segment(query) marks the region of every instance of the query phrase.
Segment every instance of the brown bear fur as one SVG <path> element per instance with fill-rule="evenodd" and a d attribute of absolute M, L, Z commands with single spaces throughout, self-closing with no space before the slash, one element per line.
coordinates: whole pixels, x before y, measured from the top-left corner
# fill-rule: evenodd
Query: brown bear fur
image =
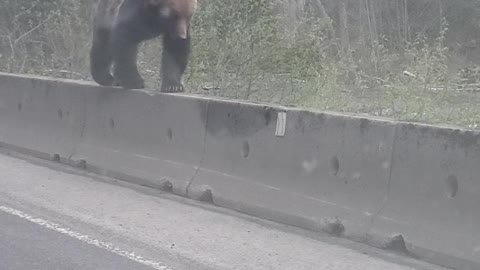
<path fill-rule="evenodd" d="M 91 76 L 99 85 L 110 86 L 115 85 L 130 89 L 144 88 L 144 82 L 137 69 L 137 56 L 139 44 L 159 36 L 163 36 L 163 52 L 161 65 L 162 79 L 161 92 L 180 92 L 184 91 L 182 80 L 188 61 L 191 40 L 190 31 L 190 22 L 197 6 L 197 0 L 95 0 L 93 16 L 93 40 L 90 55 Z M 113 64 L 113 76 L 110 70 Z"/>

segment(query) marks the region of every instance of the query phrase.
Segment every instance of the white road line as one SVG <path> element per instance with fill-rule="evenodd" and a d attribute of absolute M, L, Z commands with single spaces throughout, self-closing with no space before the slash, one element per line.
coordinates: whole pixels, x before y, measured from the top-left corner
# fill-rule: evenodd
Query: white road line
<path fill-rule="evenodd" d="M 174 270 L 173 268 L 163 265 L 157 262 L 152 261 L 137 255 L 133 252 L 126 251 L 114 246 L 113 244 L 95 239 L 87 235 L 82 234 L 63 227 L 60 225 L 43 219 L 37 218 L 17 210 L 4 206 L 0 206 L 0 211 L 13 215 L 45 228 L 49 229 L 68 236 L 97 247 L 108 251 L 133 261 L 153 268 L 159 270 Z"/>

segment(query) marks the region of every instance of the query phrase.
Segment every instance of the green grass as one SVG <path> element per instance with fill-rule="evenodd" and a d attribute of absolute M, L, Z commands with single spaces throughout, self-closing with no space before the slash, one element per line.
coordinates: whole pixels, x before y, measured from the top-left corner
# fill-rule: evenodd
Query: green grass
<path fill-rule="evenodd" d="M 212 0 L 201 4 L 195 18 L 192 32 L 194 40 L 193 50 L 186 79 L 187 89 L 190 93 L 342 112 L 357 113 L 435 124 L 445 124 L 480 130 L 480 92 L 456 91 L 464 85 L 465 76 L 472 84 L 480 81 L 479 73 L 472 73 L 467 76 L 449 68 L 449 62 L 454 55 L 447 47 L 445 38 L 449 30 L 445 21 L 440 31 L 427 37 L 419 36 L 411 43 L 397 44 L 396 48 L 389 48 L 380 41 L 372 44 L 352 44 L 345 50 L 332 33 L 328 22 L 308 17 L 293 29 L 287 27 L 279 12 L 278 2 L 274 0 Z M 34 74 L 76 79 L 89 79 L 88 64 L 88 54 L 90 43 L 89 2 L 59 0 L 46 7 L 44 1 L 16 0 L 7 0 L 0 4 L 0 9 L 6 12 L 0 25 L 0 71 Z M 139 65 L 149 88 L 159 89 L 159 71 L 161 44 L 157 41 L 143 45 L 139 57 Z M 404 71 L 410 72 L 414 77 L 404 75 Z"/>

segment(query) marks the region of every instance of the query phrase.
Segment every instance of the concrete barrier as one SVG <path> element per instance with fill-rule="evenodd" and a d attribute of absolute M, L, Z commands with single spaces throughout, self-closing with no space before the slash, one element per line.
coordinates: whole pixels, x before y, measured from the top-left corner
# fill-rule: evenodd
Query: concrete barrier
<path fill-rule="evenodd" d="M 276 136 L 277 118 L 285 109 L 233 102 L 223 102 L 211 101 L 209 105 L 205 156 L 199 173 L 192 185 L 212 187 L 216 204 L 291 224 L 318 230 L 325 230 L 353 237 L 360 237 L 366 233 L 371 225 L 370 213 L 378 212 L 387 193 L 389 169 L 385 165 L 390 161 L 394 135 L 394 126 L 389 122 L 376 121 L 295 110 L 287 110 L 287 125 L 284 138 Z M 334 225 L 340 220 L 341 224 Z M 349 229 L 343 231 L 342 227 Z"/>
<path fill-rule="evenodd" d="M 390 189 L 387 203 L 375 223 L 375 229 L 378 234 L 388 234 L 394 231 L 402 234 L 409 244 L 408 249 L 426 260 L 433 261 L 443 265 L 452 266 L 450 262 L 460 259 L 456 266 L 457 269 L 480 269 L 480 213 L 479 209 L 480 205 L 480 134 L 477 132 L 404 123 L 398 123 L 393 155 L 390 182 Z"/>
<path fill-rule="evenodd" d="M 266 105 L 183 95 L 150 95 L 143 91 L 132 91 L 94 86 L 90 83 L 4 74 L 0 74 L 0 143 L 3 147 L 79 166 L 91 171 L 182 195 L 264 218 L 312 230 L 323 231 L 381 247 L 393 248 L 432 262 L 460 269 L 480 269 L 480 240 L 474 228 L 480 228 L 480 215 L 476 210 L 480 196 L 480 135 L 474 132 L 399 123 L 393 121 L 302 110 Z"/>
<path fill-rule="evenodd" d="M 166 188 L 171 184 L 176 194 L 185 195 L 186 187 L 196 172 L 203 150 L 204 126 L 201 120 L 200 109 L 207 102 L 189 97 L 171 96 L 152 96 L 144 92 L 97 87 L 90 84 L 61 80 L 53 80 L 0 74 L 0 142 L 44 157 L 55 159 L 59 157 L 67 163 L 85 165 L 95 172 L 121 178 L 135 179 L 143 185 Z"/>

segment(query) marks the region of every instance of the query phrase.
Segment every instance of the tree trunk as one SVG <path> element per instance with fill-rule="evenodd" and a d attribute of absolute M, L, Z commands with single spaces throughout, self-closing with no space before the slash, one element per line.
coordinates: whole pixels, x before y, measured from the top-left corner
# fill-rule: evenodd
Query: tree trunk
<path fill-rule="evenodd" d="M 328 24 L 328 27 L 329 35 L 334 36 L 334 32 L 333 21 L 326 11 L 325 7 L 321 0 L 308 0 L 308 4 L 311 8 L 315 10 L 315 12 L 311 12 L 316 14 Z"/>
<path fill-rule="evenodd" d="M 294 38 L 299 20 L 303 18 L 304 14 L 305 4 L 305 0 L 284 0 L 284 7 L 286 31 L 288 35 L 288 37 Z"/>
<path fill-rule="evenodd" d="M 350 41 L 348 27 L 348 20 L 347 9 L 346 0 L 338 0 L 341 1 L 339 7 L 339 13 L 340 23 L 339 30 L 341 42 L 342 51 L 345 55 L 350 49 Z"/>

